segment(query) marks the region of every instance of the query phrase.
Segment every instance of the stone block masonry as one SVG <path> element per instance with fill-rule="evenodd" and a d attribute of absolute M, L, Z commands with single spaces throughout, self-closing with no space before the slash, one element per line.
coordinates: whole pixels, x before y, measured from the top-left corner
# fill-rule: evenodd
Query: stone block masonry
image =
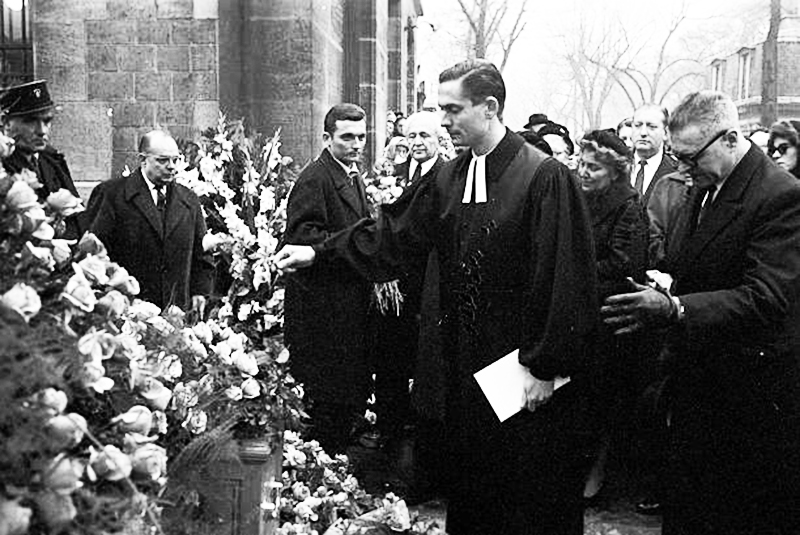
<path fill-rule="evenodd" d="M 117 176 L 126 165 L 132 169 L 136 164 L 136 147 L 141 134 L 153 128 L 164 128 L 177 137 L 192 137 L 214 123 L 208 123 L 210 116 L 216 118 L 219 91 L 218 2 L 214 0 L 79 0 L 69 2 L 69 9 L 56 0 L 39 0 L 31 3 L 35 36 L 45 36 L 43 42 L 37 42 L 36 74 L 49 80 L 53 96 L 64 109 L 92 109 L 91 120 L 74 113 L 57 115 L 53 133 L 53 144 L 66 155 L 76 181 L 95 181 Z M 97 146 L 87 149 L 85 132 L 91 128 L 97 130 L 99 122 L 104 124 L 100 130 L 107 133 L 106 141 L 94 140 Z M 53 31 L 60 24 L 62 32 Z"/>

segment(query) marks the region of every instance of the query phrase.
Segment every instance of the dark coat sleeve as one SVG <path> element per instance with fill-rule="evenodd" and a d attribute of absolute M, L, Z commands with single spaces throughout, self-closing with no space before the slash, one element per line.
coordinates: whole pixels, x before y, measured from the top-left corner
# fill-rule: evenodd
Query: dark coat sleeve
<path fill-rule="evenodd" d="M 520 348 L 520 363 L 529 367 L 533 375 L 540 379 L 551 379 L 558 375 L 568 375 L 584 367 L 590 338 L 596 327 L 598 314 L 595 255 L 590 220 L 580 188 L 567 169 L 553 160 L 546 160 L 539 167 L 534 178 L 530 196 L 530 206 L 533 211 L 528 231 L 530 235 L 533 267 L 530 285 L 531 305 L 526 313 L 526 336 Z"/>
<path fill-rule="evenodd" d="M 393 203 L 382 206 L 377 220 L 363 219 L 356 224 L 332 235 L 323 242 L 314 246 L 321 262 L 328 261 L 344 260 L 361 274 L 365 279 L 380 282 L 390 281 L 402 275 L 407 265 L 425 257 L 432 248 L 436 208 L 434 180 L 425 180 L 409 195 L 403 195 Z"/>
<path fill-rule="evenodd" d="M 191 274 L 189 288 L 189 296 L 207 296 L 212 293 L 214 265 L 210 254 L 206 253 L 202 243 L 207 231 L 205 220 L 199 200 L 195 198 L 192 204 L 194 215 L 193 244 L 193 249 L 191 262 Z"/>
<path fill-rule="evenodd" d="M 297 181 L 292 189 L 287 206 L 287 223 L 284 240 L 288 243 L 300 245 L 309 245 L 319 243 L 325 240 L 329 234 L 331 215 L 327 213 L 328 204 L 325 200 L 326 192 L 320 175 L 324 172 L 320 163 L 315 161 L 310 164 L 310 168 L 305 171 Z"/>
<path fill-rule="evenodd" d="M 604 239 L 604 244 L 597 243 L 598 255 L 597 269 L 598 267 L 599 294 L 604 297 L 616 292 L 623 281 L 629 276 L 640 283 L 644 282 L 644 274 L 647 262 L 648 246 L 648 227 L 646 217 L 639 201 L 635 199 L 630 199 L 622 205 L 614 220 L 610 225 L 607 235 L 596 239 Z M 603 249 L 603 256 L 598 252 Z"/>

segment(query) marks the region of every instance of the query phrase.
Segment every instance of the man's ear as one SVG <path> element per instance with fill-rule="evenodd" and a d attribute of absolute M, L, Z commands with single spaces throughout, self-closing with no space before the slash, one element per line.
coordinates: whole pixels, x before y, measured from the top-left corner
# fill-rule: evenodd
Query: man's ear
<path fill-rule="evenodd" d="M 330 133 L 326 132 L 323 132 L 323 136 L 322 137 L 323 141 L 326 145 L 330 143 L 332 137 Z"/>
<path fill-rule="evenodd" d="M 486 106 L 487 104 L 486 113 L 486 118 L 490 119 L 498 115 L 499 109 L 499 103 L 497 99 L 492 96 L 488 96 L 490 97 L 486 97 Z"/>
<path fill-rule="evenodd" d="M 728 142 L 731 147 L 735 147 L 740 141 L 739 138 L 739 134 L 736 130 L 732 130 L 725 134 L 724 139 Z"/>

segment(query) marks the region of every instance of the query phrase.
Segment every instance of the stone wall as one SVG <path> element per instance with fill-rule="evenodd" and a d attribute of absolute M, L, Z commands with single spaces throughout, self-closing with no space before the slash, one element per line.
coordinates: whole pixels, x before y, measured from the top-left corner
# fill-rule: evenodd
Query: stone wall
<path fill-rule="evenodd" d="M 52 143 L 66 155 L 75 180 L 81 182 L 96 182 L 116 175 L 127 165 L 136 166 L 136 147 L 141 134 L 156 127 L 166 128 L 176 137 L 192 139 L 198 130 L 215 124 L 218 111 L 218 11 L 217 0 L 46 0 L 31 2 L 35 38 L 36 76 L 48 80 L 54 99 L 63 107 L 56 117 Z"/>

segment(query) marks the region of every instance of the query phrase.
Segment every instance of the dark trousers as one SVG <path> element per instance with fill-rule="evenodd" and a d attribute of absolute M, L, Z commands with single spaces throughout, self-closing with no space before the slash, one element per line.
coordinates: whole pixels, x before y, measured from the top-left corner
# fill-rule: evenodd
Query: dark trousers
<path fill-rule="evenodd" d="M 459 437 L 449 443 L 456 445 L 450 455 L 447 521 L 446 532 L 451 535 L 583 535 L 583 511 L 582 494 L 586 474 L 593 460 L 592 447 L 597 438 L 593 423 L 591 401 L 577 385 L 568 385 L 557 392 L 549 403 L 533 413 L 524 410 L 491 431 L 481 433 L 476 429 L 467 436 L 456 429 L 450 432 Z"/>

